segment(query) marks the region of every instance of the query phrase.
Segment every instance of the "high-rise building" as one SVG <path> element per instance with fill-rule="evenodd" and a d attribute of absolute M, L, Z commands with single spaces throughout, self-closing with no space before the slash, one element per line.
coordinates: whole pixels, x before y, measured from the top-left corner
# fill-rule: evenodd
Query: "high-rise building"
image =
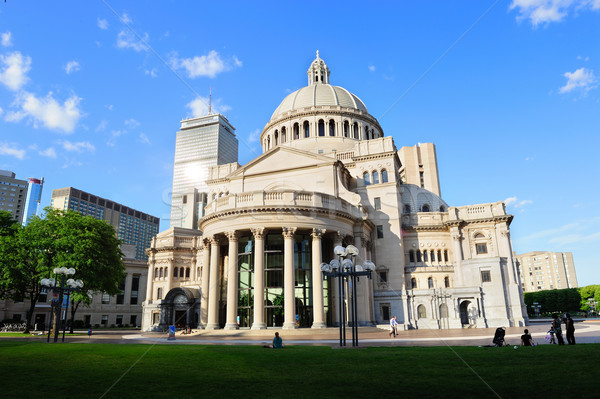
<path fill-rule="evenodd" d="M 574 288 L 578 286 L 572 252 L 533 251 L 516 256 L 519 265 L 519 269 L 523 291 L 528 292 L 556 289 Z"/>
<path fill-rule="evenodd" d="M 23 222 L 25 213 L 25 201 L 28 189 L 28 182 L 25 180 L 16 179 L 16 176 L 14 172 L 4 170 L 0 170 L 0 209 L 11 213 L 14 220 L 20 223 Z"/>
<path fill-rule="evenodd" d="M 117 233 L 117 237 L 125 244 L 130 244 L 135 246 L 135 259 L 142 260 L 147 260 L 145 249 L 150 247 L 151 238 L 158 233 L 160 219 L 151 215 L 142 212 L 126 206 L 71 187 L 52 190 L 51 206 L 57 209 L 78 211 L 84 215 L 91 216 L 97 219 L 104 220 L 113 226 Z"/>
<path fill-rule="evenodd" d="M 44 178 L 39 179 L 35 178 L 29 178 L 28 190 L 25 205 L 25 212 L 23 216 L 23 220 L 22 224 L 26 225 L 30 217 L 38 214 L 40 205 L 44 181 Z"/>
<path fill-rule="evenodd" d="M 171 204 L 171 214 L 170 227 L 196 228 L 198 219 L 203 216 L 203 209 L 206 203 L 206 196 L 209 167 L 236 162 L 238 154 L 238 141 L 235 136 L 235 129 L 222 114 L 211 114 L 209 115 L 181 121 L 181 127 L 176 136 L 173 181 Z"/>

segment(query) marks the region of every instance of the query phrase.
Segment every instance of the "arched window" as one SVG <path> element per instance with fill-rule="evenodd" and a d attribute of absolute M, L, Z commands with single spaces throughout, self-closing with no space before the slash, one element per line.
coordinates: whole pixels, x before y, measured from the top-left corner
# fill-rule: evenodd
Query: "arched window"
<path fill-rule="evenodd" d="M 435 252 L 436 251 L 432 250 L 430 252 L 430 258 L 431 262 L 434 262 L 435 260 Z"/>
<path fill-rule="evenodd" d="M 179 277 L 181 278 L 185 277 L 184 276 L 185 271 L 183 267 L 180 268 Z"/>
<path fill-rule="evenodd" d="M 363 177 L 365 186 L 371 185 L 370 184 L 370 176 L 368 172 L 364 172 Z"/>
<path fill-rule="evenodd" d="M 300 138 L 299 128 L 299 124 L 297 123 L 295 123 L 293 127 L 293 136 L 294 140 L 296 140 Z"/>
<path fill-rule="evenodd" d="M 428 204 L 423 204 L 421 210 L 421 212 L 430 212 L 430 208 Z"/>
<path fill-rule="evenodd" d="M 154 277 L 155 279 L 158 278 L 159 274 L 159 268 L 155 268 L 154 273 Z"/>
<path fill-rule="evenodd" d="M 444 250 L 444 261 L 447 262 L 448 262 L 448 250 Z"/>
<path fill-rule="evenodd" d="M 365 126 L 364 131 L 364 137 L 367 141 L 369 138 L 369 127 L 367 126 Z"/>
<path fill-rule="evenodd" d="M 335 136 L 335 122 L 334 120 L 330 120 L 329 123 L 329 136 Z"/>
<path fill-rule="evenodd" d="M 286 142 L 286 128 L 284 127 L 282 127 L 281 134 L 281 143 L 282 143 Z"/>
<path fill-rule="evenodd" d="M 372 175 L 373 177 L 373 184 L 379 184 L 379 173 L 377 171 L 373 171 Z"/>
<path fill-rule="evenodd" d="M 349 137 L 349 132 L 350 126 L 349 128 L 349 123 L 348 121 L 344 121 L 343 128 L 343 133 L 344 137 Z"/>
<path fill-rule="evenodd" d="M 176 267 L 174 267 L 173 272 L 173 277 L 178 277 L 178 268 Z"/>
<path fill-rule="evenodd" d="M 450 288 L 450 281 L 448 276 L 447 275 L 444 279 L 444 284 L 445 288 Z"/>
<path fill-rule="evenodd" d="M 416 278 L 412 277 L 414 278 L 411 278 L 411 288 L 413 289 L 417 289 L 417 282 Z"/>
<path fill-rule="evenodd" d="M 424 319 L 427 317 L 426 313 L 426 309 L 424 305 L 419 305 L 417 308 L 418 318 L 420 319 Z"/>
<path fill-rule="evenodd" d="M 442 254 L 441 250 L 438 250 L 437 255 L 438 262 L 442 262 Z"/>
<path fill-rule="evenodd" d="M 403 213 L 404 212 L 406 214 L 410 214 L 411 212 L 411 208 L 409 204 L 405 204 L 404 207 Z"/>
<path fill-rule="evenodd" d="M 440 316 L 442 318 L 448 318 L 448 308 L 446 304 L 444 303 L 442 303 L 439 308 Z"/>
<path fill-rule="evenodd" d="M 442 204 L 439 209 L 440 212 L 446 212 L 446 210 L 444 206 Z"/>
<path fill-rule="evenodd" d="M 418 259 L 416 259 L 418 263 L 421 262 L 422 262 L 422 256 L 421 251 L 418 251 L 417 249 L 416 254 L 416 258 Z"/>
<path fill-rule="evenodd" d="M 481 239 L 486 237 L 481 233 L 476 233 L 474 236 L 475 239 Z"/>
<path fill-rule="evenodd" d="M 413 250 L 410 250 L 409 253 L 409 261 L 410 263 L 414 263 L 415 261 L 415 255 Z"/>
<path fill-rule="evenodd" d="M 353 127 L 353 131 L 354 137 L 355 139 L 359 139 L 359 126 L 357 122 L 354 122 Z"/>
<path fill-rule="evenodd" d="M 162 288 L 158 288 L 157 291 L 157 299 L 162 299 Z"/>
<path fill-rule="evenodd" d="M 160 268 L 159 277 L 161 278 L 164 276 L 163 272 L 164 274 L 163 268 Z"/>
<path fill-rule="evenodd" d="M 269 150 L 271 146 L 271 138 L 269 135 L 267 138 L 267 150 Z"/>
<path fill-rule="evenodd" d="M 386 169 L 384 169 L 381 171 L 381 175 L 382 183 L 387 183 L 388 181 L 388 174 Z"/>
<path fill-rule="evenodd" d="M 424 262 L 428 262 L 428 251 L 426 250 L 424 251 L 423 252 L 423 260 Z"/>
<path fill-rule="evenodd" d="M 278 130 L 275 130 L 274 137 L 274 145 L 277 146 L 279 141 L 279 134 Z"/>
<path fill-rule="evenodd" d="M 318 123 L 318 136 L 325 136 L 325 124 L 323 120 L 319 120 Z"/>
<path fill-rule="evenodd" d="M 434 288 L 434 282 L 432 277 L 429 277 L 428 280 L 428 288 Z"/>
<path fill-rule="evenodd" d="M 185 275 L 186 278 L 190 278 L 190 268 L 188 268 L 190 267 L 186 268 Z"/>
<path fill-rule="evenodd" d="M 306 120 L 303 124 L 304 133 L 304 137 L 307 138 L 311 137 L 310 136 L 310 128 L 308 120 L 307 122 Z"/>

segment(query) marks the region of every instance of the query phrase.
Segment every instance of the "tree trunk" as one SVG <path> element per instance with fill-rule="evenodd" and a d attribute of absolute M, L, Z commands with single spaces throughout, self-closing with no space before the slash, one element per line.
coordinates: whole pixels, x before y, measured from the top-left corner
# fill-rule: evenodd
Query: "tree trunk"
<path fill-rule="evenodd" d="M 28 334 L 30 333 L 30 329 L 31 323 L 33 317 L 36 304 L 39 298 L 39 291 L 35 290 L 31 290 L 30 295 L 30 305 L 29 310 L 26 315 L 26 327 L 24 333 Z"/>
<path fill-rule="evenodd" d="M 71 304 L 71 311 L 70 330 L 70 334 L 73 334 L 74 322 L 74 317 L 78 308 L 81 303 L 81 301 L 75 301 L 72 295 Z"/>

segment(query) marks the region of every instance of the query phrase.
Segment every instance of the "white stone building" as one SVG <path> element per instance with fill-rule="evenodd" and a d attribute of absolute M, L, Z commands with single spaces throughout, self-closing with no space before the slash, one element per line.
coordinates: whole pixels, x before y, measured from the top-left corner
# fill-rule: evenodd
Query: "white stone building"
<path fill-rule="evenodd" d="M 441 200 L 434 144 L 398 148 L 357 96 L 344 89 L 329 84 L 329 70 L 318 54 L 308 71 L 308 85 L 288 95 L 273 114 L 260 135 L 264 153 L 244 166 L 234 163 L 215 166 L 209 170 L 207 204 L 197 229 L 172 228 L 155 236 L 149 251 L 148 285 L 142 325 L 143 330 L 161 330 L 174 323 L 210 329 L 264 328 L 274 326 L 285 328 L 317 328 L 339 325 L 337 285 L 322 276 L 320 264 L 332 260 L 334 246 L 351 244 L 359 248 L 358 264 L 371 259 L 377 266 L 372 280 L 362 277 L 357 285 L 358 319 L 360 325 L 386 324 L 393 314 L 404 328 L 435 328 L 517 326 L 528 324 L 519 275 L 513 256 L 509 227 L 512 219 L 502 202 L 454 207 Z"/>

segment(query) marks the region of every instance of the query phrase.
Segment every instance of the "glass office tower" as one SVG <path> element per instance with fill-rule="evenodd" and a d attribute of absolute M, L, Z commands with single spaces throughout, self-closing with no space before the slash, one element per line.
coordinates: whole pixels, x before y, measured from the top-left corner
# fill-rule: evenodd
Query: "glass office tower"
<path fill-rule="evenodd" d="M 28 188 L 26 200 L 25 205 L 25 211 L 23 217 L 23 225 L 27 224 L 30 217 L 38 214 L 40 205 L 44 181 L 43 176 L 41 179 L 33 178 L 29 178 Z"/>

